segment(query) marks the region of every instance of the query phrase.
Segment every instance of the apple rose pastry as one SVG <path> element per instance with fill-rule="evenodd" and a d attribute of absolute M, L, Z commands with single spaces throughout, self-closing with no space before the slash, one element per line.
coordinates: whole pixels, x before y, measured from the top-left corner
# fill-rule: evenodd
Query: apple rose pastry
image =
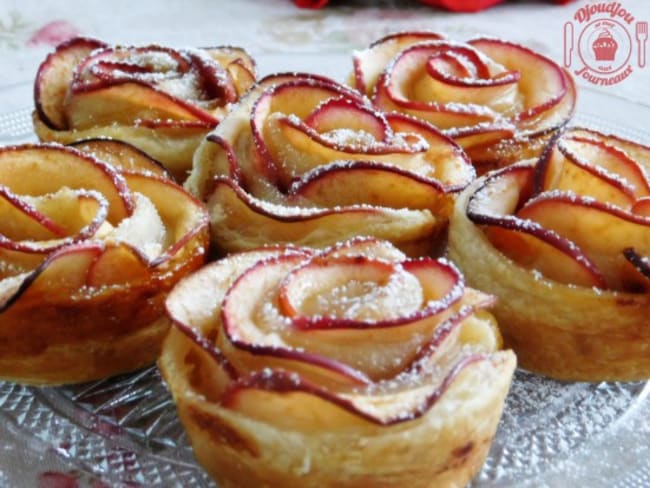
<path fill-rule="evenodd" d="M 155 361 L 169 324 L 164 312 L 164 300 L 168 292 L 180 278 L 203 264 L 209 237 L 207 212 L 200 203 L 164 175 L 164 170 L 133 148 L 117 141 L 89 141 L 84 143 L 86 149 L 113 155 L 113 166 L 75 149 L 53 144 L 15 146 L 0 149 L 0 378 L 33 384 L 55 384 L 86 381 L 133 370 Z"/>
<path fill-rule="evenodd" d="M 153 45 L 144 47 L 110 46 L 100 41 L 86 38 L 75 38 L 61 44 L 41 64 L 35 80 L 34 93 L 36 110 L 33 117 L 36 133 L 41 140 L 67 143 L 86 138 L 109 137 L 129 142 L 163 163 L 179 181 L 184 180 L 191 167 L 192 155 L 202 138 L 217 125 L 229 108 L 255 82 L 255 66 L 249 55 L 243 49 L 227 47 L 177 50 Z"/>
<path fill-rule="evenodd" d="M 526 158 L 539 155 L 554 132 L 567 123 L 573 113 L 576 99 L 575 86 L 570 74 L 551 60 L 527 48 L 511 42 L 487 38 L 479 38 L 463 43 L 448 40 L 439 34 L 427 32 L 406 32 L 387 36 L 354 56 L 354 70 L 351 81 L 356 88 L 370 97 L 375 105 L 384 110 L 406 113 L 427 121 L 442 129 L 465 149 L 480 173 Z"/>
<path fill-rule="evenodd" d="M 500 337 L 493 318 L 485 309 L 494 298 L 465 287 L 461 275 L 448 261 L 425 258 L 412 261 L 386 241 L 359 238 L 321 251 L 284 245 L 236 254 L 208 266 L 178 284 L 165 302 L 173 325 L 164 344 L 159 365 L 175 399 L 180 418 L 186 428 L 197 458 L 221 487 L 413 487 L 464 486 L 480 468 L 493 438 L 515 366 L 515 355 L 510 351 L 499 351 Z"/>
<path fill-rule="evenodd" d="M 270 243 L 292 243 L 320 248 L 357 235 L 367 235 L 389 240 L 413 254 L 428 253 L 437 234 L 446 227 L 455 195 L 473 179 L 476 173 L 461 148 L 429 124 L 400 114 L 385 114 L 372 108 L 365 97 L 328 79 L 312 75 L 273 75 L 261 81 L 202 143 L 195 154 L 192 172 L 185 187 L 207 202 L 210 211 L 213 242 L 224 252 L 246 250 Z"/>
<path fill-rule="evenodd" d="M 573 129 L 553 141 L 538 162 L 522 162 L 490 174 L 478 180 L 458 199 L 450 228 L 450 256 L 463 270 L 471 285 L 499 296 L 500 300 L 495 310 L 506 344 L 515 349 L 522 367 L 557 378 L 576 380 L 632 380 L 650 377 L 650 329 L 647 322 L 650 305 L 650 210 L 650 148 L 629 141 L 587 130 Z"/>

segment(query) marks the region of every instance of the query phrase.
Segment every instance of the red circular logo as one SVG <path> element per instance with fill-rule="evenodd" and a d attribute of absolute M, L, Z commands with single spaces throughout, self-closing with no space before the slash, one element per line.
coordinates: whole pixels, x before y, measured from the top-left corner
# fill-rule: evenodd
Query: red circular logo
<path fill-rule="evenodd" d="M 646 49 L 649 38 L 648 21 L 636 18 L 622 2 L 597 1 L 578 7 L 572 19 L 564 23 L 564 66 L 572 69 L 576 76 L 597 85 L 611 85 L 621 82 L 633 73 L 635 66 L 641 69 L 646 67 Z"/>
<path fill-rule="evenodd" d="M 586 25 L 580 34 L 577 45 L 579 57 L 585 66 L 598 73 L 605 74 L 613 73 L 621 69 L 629 62 L 632 51 L 632 39 L 629 32 L 623 24 L 615 20 L 595 20 Z"/>

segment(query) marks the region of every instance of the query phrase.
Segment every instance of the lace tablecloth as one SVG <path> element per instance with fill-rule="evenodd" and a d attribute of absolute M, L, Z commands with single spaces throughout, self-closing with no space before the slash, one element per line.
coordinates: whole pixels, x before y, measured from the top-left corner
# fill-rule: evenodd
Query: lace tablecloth
<path fill-rule="evenodd" d="M 575 12 L 586 4 L 583 0 L 563 7 L 541 2 L 511 1 L 479 14 L 450 14 L 422 6 L 414 1 L 337 1 L 326 9 L 315 11 L 299 10 L 288 0 L 110 0 L 67 0 L 63 2 L 45 2 L 41 0 L 2 0 L 0 6 L 0 114 L 17 114 L 15 120 L 25 120 L 25 113 L 32 108 L 32 81 L 38 65 L 57 42 L 75 35 L 93 36 L 112 43 L 133 44 L 157 43 L 175 46 L 241 45 L 257 57 L 260 74 L 292 70 L 322 73 L 342 80 L 351 69 L 350 52 L 387 33 L 398 30 L 432 30 L 442 32 L 455 39 L 466 39 L 479 34 L 502 37 L 525 44 L 562 63 L 563 58 L 563 30 L 566 22 L 573 20 Z M 101 481 L 85 475 L 77 476 L 63 458 L 54 452 L 25 442 L 13 425 L 0 422 L 0 487 L 6 486 L 52 488 L 62 486 L 105 486 Z M 580 107 L 587 108 L 599 103 L 597 113 L 608 114 L 608 127 L 646 128 L 650 106 L 650 68 L 642 69 L 635 65 L 633 73 L 621 83 L 610 86 L 596 86 L 582 79 L 577 80 L 581 87 Z M 620 4 L 639 19 L 650 19 L 650 2 L 643 0 L 620 0 Z M 12 123 L 12 117 L 5 117 L 0 125 L 0 140 L 5 143 L 19 141 L 11 135 L 20 132 Z"/>

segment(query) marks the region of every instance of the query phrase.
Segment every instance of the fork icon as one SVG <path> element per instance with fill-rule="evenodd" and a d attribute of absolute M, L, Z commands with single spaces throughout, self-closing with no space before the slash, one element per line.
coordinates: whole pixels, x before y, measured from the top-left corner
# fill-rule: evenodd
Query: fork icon
<path fill-rule="evenodd" d="M 648 39 L 648 21 L 640 21 L 636 23 L 636 38 L 638 45 L 638 66 L 642 68 L 645 67 L 646 61 L 646 43 Z"/>

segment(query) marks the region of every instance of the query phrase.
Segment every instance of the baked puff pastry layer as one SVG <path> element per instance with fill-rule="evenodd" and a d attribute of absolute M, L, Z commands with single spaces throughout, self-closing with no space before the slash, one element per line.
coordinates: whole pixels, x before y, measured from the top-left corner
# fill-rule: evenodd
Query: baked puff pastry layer
<path fill-rule="evenodd" d="M 650 329 L 647 325 L 650 306 L 650 186 L 648 175 L 650 168 L 650 148 L 620 138 L 582 129 L 572 129 L 555 139 L 538 161 L 523 162 L 490 174 L 476 181 L 457 201 L 450 229 L 450 256 L 462 269 L 471 285 L 500 297 L 494 310 L 507 345 L 515 350 L 521 366 L 560 379 L 596 381 L 645 379 L 650 376 Z"/>
<path fill-rule="evenodd" d="M 55 384 L 86 381 L 133 370 L 153 362 L 157 357 L 169 323 L 164 314 L 164 299 L 171 288 L 181 277 L 203 265 L 209 238 L 207 213 L 201 204 L 167 177 L 159 165 L 131 146 L 113 141 L 86 141 L 85 149 L 112 155 L 113 166 L 77 149 L 51 144 L 15 146 L 0 149 L 0 378 L 32 384 Z"/>
<path fill-rule="evenodd" d="M 67 144 L 81 139 L 107 137 L 129 142 L 161 162 L 179 182 L 185 180 L 191 167 L 192 155 L 202 138 L 218 124 L 228 110 L 255 81 L 255 66 L 251 57 L 241 48 L 225 47 L 178 50 L 161 46 L 110 46 L 101 41 L 87 38 L 75 38 L 61 44 L 41 63 L 34 85 L 35 110 L 33 118 L 36 132 L 41 141 L 52 141 Z"/>
<path fill-rule="evenodd" d="M 553 61 L 526 47 L 507 41 L 489 38 L 478 38 L 465 42 L 456 42 L 434 32 L 404 32 L 390 35 L 375 42 L 368 48 L 354 54 L 354 69 L 350 83 L 371 98 L 373 103 L 383 110 L 405 113 L 427 121 L 442 129 L 465 149 L 480 173 L 540 154 L 553 133 L 566 124 L 575 109 L 576 91 L 571 75 Z"/>
<path fill-rule="evenodd" d="M 515 358 L 511 351 L 499 351 L 500 337 L 493 317 L 484 309 L 493 303 L 494 298 L 466 287 L 455 266 L 444 260 L 425 259 L 411 260 L 388 242 L 360 238 L 321 251 L 288 246 L 277 246 L 235 254 L 206 267 L 177 284 L 165 303 L 173 325 L 165 342 L 159 365 L 169 386 L 199 462 L 223 488 L 294 486 L 309 487 L 415 487 L 464 486 L 480 468 L 494 435 L 515 366 Z"/>
<path fill-rule="evenodd" d="M 475 177 L 474 169 L 459 146 L 428 123 L 401 114 L 385 113 L 373 108 L 364 96 L 320 75 L 270 75 L 252 89 L 198 148 L 186 188 L 206 202 L 211 213 L 212 238 L 220 249 L 227 252 L 251 249 L 270 243 L 324 247 L 358 235 L 367 235 L 389 240 L 411 254 L 427 254 L 446 226 L 455 195 Z"/>

